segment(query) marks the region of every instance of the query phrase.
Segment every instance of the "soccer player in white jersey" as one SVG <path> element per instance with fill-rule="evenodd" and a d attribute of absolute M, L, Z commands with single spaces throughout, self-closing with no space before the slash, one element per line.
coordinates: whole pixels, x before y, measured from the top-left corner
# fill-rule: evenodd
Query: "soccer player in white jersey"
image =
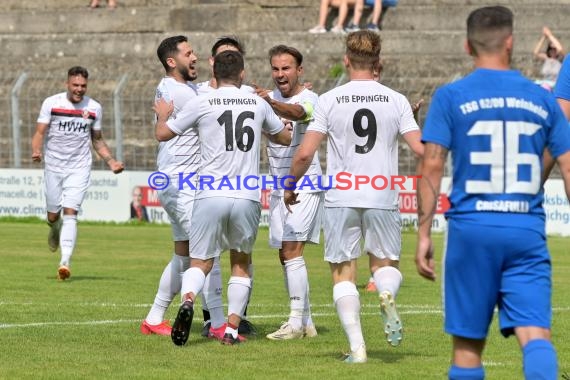
<path fill-rule="evenodd" d="M 61 256 L 57 274 L 58 280 L 64 280 L 70 277 L 70 262 L 76 242 L 77 230 L 77 215 L 90 182 L 90 175 L 92 160 L 90 142 L 98 154 L 115 174 L 123 172 L 124 164 L 114 159 L 102 136 L 101 128 L 102 108 L 100 104 L 86 95 L 88 79 L 88 71 L 82 67 L 76 66 L 69 69 L 66 83 L 67 91 L 46 98 L 42 104 L 35 132 L 32 139 L 32 161 L 37 162 L 44 160 L 44 185 L 47 208 L 47 221 L 50 228 L 48 239 L 49 249 L 54 252 L 61 246 Z M 63 217 L 60 215 L 63 208 Z"/>
<path fill-rule="evenodd" d="M 184 273 L 182 287 L 183 301 L 172 328 L 171 338 L 176 345 L 184 345 L 188 338 L 193 316 L 193 306 L 196 296 L 203 288 L 206 275 L 210 272 L 215 258 L 226 248 L 230 249 L 231 276 L 228 286 L 228 321 L 222 343 L 231 344 L 239 343 L 238 328 L 248 298 L 251 282 L 248 271 L 249 258 L 256 238 L 261 210 L 259 184 L 241 180 L 249 176 L 259 177 L 259 149 L 262 130 L 274 141 L 289 146 L 292 136 L 284 127 L 283 123 L 267 103 L 255 94 L 249 94 L 239 89 L 245 75 L 243 57 L 239 52 L 225 51 L 216 55 L 214 62 L 214 73 L 219 87 L 208 96 L 200 96 L 187 103 L 174 120 L 168 120 L 171 105 L 161 100 L 154 105 L 157 115 L 156 136 L 159 141 L 165 141 L 192 128 L 197 128 L 200 141 L 202 163 L 197 184 L 197 192 L 191 221 L 192 227 L 190 238 L 191 267 Z"/>
<path fill-rule="evenodd" d="M 229 50 L 238 52 L 245 56 L 245 48 L 242 42 L 235 36 L 222 36 L 213 45 L 211 49 L 211 55 L 209 58 L 209 63 L 212 70 L 211 77 L 209 80 L 197 84 L 199 96 L 209 94 L 218 87 L 216 78 L 213 74 L 214 57 L 221 52 Z M 253 324 L 246 319 L 248 306 L 246 306 L 239 328 L 239 334 L 244 335 L 257 335 L 257 330 Z M 211 326 L 217 326 L 219 321 L 217 314 L 213 315 L 209 318 L 205 317 L 210 313 L 204 308 L 204 326 L 202 332 L 202 336 L 208 336 Z M 221 283 L 221 274 L 217 268 L 220 264 L 216 259 L 213 270 L 210 273 L 210 283 Z M 248 298 L 248 304 L 251 297 L 251 292 L 253 288 L 254 266 L 250 257 L 250 261 L 248 270 L 252 284 Z M 240 90 L 250 93 L 256 92 L 252 87 L 242 84 Z M 217 332 L 220 330 L 214 330 Z"/>
<path fill-rule="evenodd" d="M 174 253 L 171 260 L 164 269 L 159 282 L 158 290 L 151 308 L 140 329 L 143 334 L 171 335 L 171 328 L 168 322 L 164 320 L 165 313 L 174 298 L 180 291 L 183 272 L 189 267 L 189 249 L 190 219 L 192 211 L 195 191 L 188 187 L 179 187 L 181 173 L 183 178 L 198 171 L 200 160 L 199 144 L 197 131 L 191 129 L 184 134 L 166 142 L 160 142 L 157 160 L 158 171 L 168 175 L 169 183 L 167 187 L 158 191 L 159 200 L 170 218 L 174 245 Z M 163 39 L 157 50 L 157 56 L 164 67 L 166 76 L 160 82 L 156 91 L 155 100 L 162 99 L 173 102 L 174 109 L 171 118 L 175 118 L 178 112 L 186 102 L 197 96 L 196 86 L 190 82 L 197 78 L 196 64 L 197 58 L 186 36 L 174 36 Z M 213 314 L 218 316 L 219 323 L 212 326 L 221 327 L 225 321 L 221 294 L 215 290 L 221 290 L 221 276 L 217 284 L 210 282 L 212 276 L 208 276 L 208 283 L 203 292 L 203 304 L 208 303 Z M 219 265 L 211 273 L 219 273 Z M 210 337 L 216 337 L 214 329 Z"/>
<path fill-rule="evenodd" d="M 306 174 L 312 185 L 304 189 L 299 189 L 299 199 L 303 204 L 292 206 L 292 213 L 288 212 L 283 201 L 283 189 L 278 186 L 272 190 L 270 200 L 269 245 L 279 250 L 279 257 L 283 270 L 286 290 L 290 300 L 290 318 L 276 331 L 265 336 L 271 340 L 299 339 L 306 336 L 313 337 L 317 335 L 310 313 L 309 284 L 306 264 L 302 254 L 306 242 L 319 244 L 324 196 L 324 190 L 318 186 L 318 177 L 322 176 L 318 153 L 316 151 Z M 271 174 L 278 184 L 288 175 L 292 157 L 302 140 L 319 96 L 302 85 L 299 80 L 303 72 L 303 56 L 297 49 L 283 45 L 277 45 L 269 50 L 269 58 L 272 70 L 272 76 L 276 89 L 272 91 L 256 87 L 256 93 L 265 99 L 292 130 L 292 142 L 290 146 L 283 146 L 269 142 L 267 149 Z"/>
<path fill-rule="evenodd" d="M 374 80 L 374 73 L 378 66 L 381 44 L 379 35 L 370 31 L 359 31 L 347 35 L 344 63 L 350 76 L 350 82 L 321 95 L 302 143 L 293 159 L 290 174 L 297 182 L 307 170 L 322 140 L 328 136 L 327 174 L 335 178 L 341 173 L 353 179 L 358 175 L 372 177 L 382 175 L 389 181 L 397 175 L 398 165 L 398 135 L 402 136 L 413 152 L 420 156 L 424 153 L 419 128 L 414 119 L 410 105 L 404 96 Z M 369 257 L 370 270 L 375 280 L 380 297 L 380 308 L 388 343 L 396 347 L 402 339 L 402 325 L 395 306 L 395 300 L 403 277 L 398 269 L 401 246 L 401 222 L 398 207 L 398 186 L 388 186 L 383 190 L 376 190 L 370 184 L 357 186 L 354 182 L 349 188 L 336 185 L 326 192 L 324 219 L 325 247 L 325 258 L 330 264 L 334 286 L 333 297 L 338 315 L 350 345 L 350 353 L 343 359 L 349 363 L 361 363 L 367 360 L 366 348 L 361 328 L 359 294 L 356 287 L 356 260 L 361 254 L 359 240 L 364 236 L 364 249 Z M 292 190 L 285 190 L 284 197 L 285 205 L 290 206 L 299 203 L 298 195 Z"/>
<path fill-rule="evenodd" d="M 209 58 L 209 63 L 212 70 L 211 76 L 209 80 L 197 84 L 199 95 L 208 94 L 218 87 L 216 78 L 213 74 L 213 69 L 214 57 L 221 52 L 228 50 L 240 52 L 245 58 L 245 48 L 242 42 L 235 36 L 223 36 L 218 39 L 211 48 L 211 55 Z M 256 91 L 250 86 L 242 84 L 240 90 L 252 93 Z"/>

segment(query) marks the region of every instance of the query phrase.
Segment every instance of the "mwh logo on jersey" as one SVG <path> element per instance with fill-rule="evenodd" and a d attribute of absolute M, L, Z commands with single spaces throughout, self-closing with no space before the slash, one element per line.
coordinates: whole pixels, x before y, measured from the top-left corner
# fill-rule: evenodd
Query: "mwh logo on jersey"
<path fill-rule="evenodd" d="M 96 114 L 88 109 L 74 109 L 56 108 L 52 108 L 51 113 L 52 117 L 57 117 L 53 124 L 59 120 L 57 125 L 58 131 L 62 132 L 66 135 L 82 133 L 86 133 L 89 132 L 89 127 L 94 120 L 96 120 Z"/>
<path fill-rule="evenodd" d="M 70 120 L 72 121 L 60 121 L 58 126 L 58 130 L 64 132 L 68 135 L 68 132 L 77 132 L 75 133 L 82 132 L 87 132 L 89 127 L 90 123 L 86 122 L 82 122 L 76 121 Z"/>

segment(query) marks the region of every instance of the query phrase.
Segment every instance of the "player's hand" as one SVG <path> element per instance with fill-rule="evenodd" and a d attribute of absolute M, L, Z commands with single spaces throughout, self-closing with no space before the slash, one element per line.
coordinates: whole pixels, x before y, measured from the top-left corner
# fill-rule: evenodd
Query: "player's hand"
<path fill-rule="evenodd" d="M 412 111 L 414 114 L 418 112 L 421 108 L 424 102 L 424 100 L 423 98 L 418 101 L 410 104 L 412 109 Z"/>
<path fill-rule="evenodd" d="M 415 261 L 417 270 L 420 275 L 428 280 L 435 281 L 436 277 L 434 266 L 435 266 L 434 255 L 433 247 L 431 238 L 427 237 L 419 237 L 418 240 Z"/>
<path fill-rule="evenodd" d="M 284 193 L 284 202 L 287 209 L 291 214 L 292 212 L 290 206 L 293 205 L 300 203 L 301 202 L 297 200 L 298 193 L 296 193 L 292 190 L 285 190 Z"/>
<path fill-rule="evenodd" d="M 269 89 L 263 88 L 259 86 L 254 82 L 250 85 L 254 88 L 256 94 L 268 102 L 270 102 L 271 99 L 269 95 L 270 91 Z"/>
<path fill-rule="evenodd" d="M 32 161 L 38 163 L 42 161 L 42 157 L 41 152 L 33 152 L 32 155 Z"/>
<path fill-rule="evenodd" d="M 174 110 L 174 106 L 173 101 L 167 102 L 162 98 L 159 98 L 155 103 L 153 107 L 153 109 L 157 116 L 159 122 L 166 122 Z"/>
<path fill-rule="evenodd" d="M 305 82 L 303 83 L 303 87 L 304 87 L 309 90 L 312 90 L 313 89 L 313 85 L 312 82 Z"/>
<path fill-rule="evenodd" d="M 113 159 L 111 160 L 110 160 L 108 164 L 110 168 L 113 172 L 114 174 L 118 174 L 122 172 L 125 168 L 123 163 L 119 161 Z"/>
<path fill-rule="evenodd" d="M 293 126 L 292 121 L 284 119 L 282 119 L 283 122 L 286 129 L 287 130 L 292 132 L 293 130 Z"/>

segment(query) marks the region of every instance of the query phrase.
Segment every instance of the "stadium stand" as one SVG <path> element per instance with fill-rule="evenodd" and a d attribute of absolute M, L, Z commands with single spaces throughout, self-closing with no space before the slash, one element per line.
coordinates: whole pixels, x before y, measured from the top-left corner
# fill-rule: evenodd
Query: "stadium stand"
<path fill-rule="evenodd" d="M 104 136 L 113 149 L 121 145 L 123 158 L 129 170 L 152 170 L 155 166 L 156 143 L 153 136 L 151 103 L 155 87 L 163 73 L 155 54 L 157 45 L 166 35 L 187 34 L 199 57 L 199 81 L 206 80 L 209 74 L 207 59 L 210 47 L 217 37 L 235 33 L 245 42 L 247 79 L 270 87 L 270 78 L 267 51 L 273 45 L 284 43 L 297 47 L 305 56 L 305 80 L 312 82 L 316 92 L 322 93 L 342 81 L 329 75 L 332 68 L 341 64 L 343 40 L 341 36 L 330 34 L 312 35 L 306 32 L 314 23 L 319 3 L 312 0 L 122 0 L 116 10 L 111 11 L 103 7 L 89 11 L 87 0 L 4 0 L 0 12 L 0 92 L 0 167 L 14 167 L 14 141 L 13 125 L 19 126 L 21 159 L 21 167 L 32 167 L 29 144 L 41 102 L 46 96 L 63 89 L 64 69 L 77 64 L 87 67 L 90 72 L 89 94 L 101 102 L 104 108 Z M 382 30 L 384 67 L 382 82 L 408 96 L 410 100 L 425 99 L 426 103 L 421 113 L 422 118 L 429 104 L 429 99 L 435 88 L 460 76 L 469 70 L 472 61 L 463 53 L 464 21 L 469 11 L 483 4 L 500 3 L 511 7 L 515 13 L 515 35 L 517 39 L 513 65 L 531 78 L 538 75 L 539 65 L 531 59 L 537 33 L 546 25 L 557 31 L 557 35 L 565 46 L 570 45 L 570 25 L 567 21 L 568 0 L 505 0 L 493 1 L 447 0 L 401 0 L 384 21 Z M 19 119 L 12 121 L 12 101 L 14 84 L 23 73 L 27 74 L 19 95 Z M 414 169 L 410 155 L 402 146 L 400 174 L 410 174 Z M 121 81 L 124 85 L 119 97 L 113 95 Z M 95 162 L 95 168 L 104 168 L 103 163 Z"/>

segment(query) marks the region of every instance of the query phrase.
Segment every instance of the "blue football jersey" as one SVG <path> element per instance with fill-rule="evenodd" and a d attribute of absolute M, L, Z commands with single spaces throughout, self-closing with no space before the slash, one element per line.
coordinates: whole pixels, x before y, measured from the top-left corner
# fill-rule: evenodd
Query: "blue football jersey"
<path fill-rule="evenodd" d="M 440 144 L 450 150 L 453 168 L 452 191 L 449 198 L 452 205 L 445 216 L 467 219 L 489 225 L 503 225 L 525 227 L 544 231 L 544 211 L 542 207 L 543 195 L 541 182 L 543 150 L 546 146 L 555 158 L 570 150 L 570 128 L 553 95 L 515 71 L 478 69 L 462 79 L 439 88 L 434 95 L 423 130 L 422 141 Z"/>
<path fill-rule="evenodd" d="M 554 89 L 554 93 L 555 97 L 560 98 L 567 100 L 570 100 L 570 53 L 565 58 L 559 73 L 555 88 Z"/>

